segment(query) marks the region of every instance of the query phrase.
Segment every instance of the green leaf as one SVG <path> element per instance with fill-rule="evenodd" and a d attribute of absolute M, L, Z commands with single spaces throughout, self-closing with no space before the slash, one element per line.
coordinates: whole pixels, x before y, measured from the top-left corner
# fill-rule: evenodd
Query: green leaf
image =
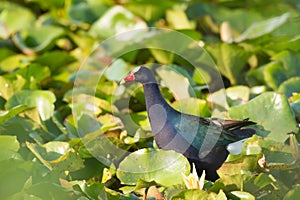
<path fill-rule="evenodd" d="M 283 94 L 288 98 L 292 96 L 293 93 L 300 93 L 300 77 L 295 77 L 291 78 L 285 81 L 279 86 L 278 91 L 279 92 Z"/>
<path fill-rule="evenodd" d="M 26 67 L 29 63 L 29 60 L 25 55 L 21 54 L 15 54 L 8 57 L 7 57 L 0 62 L 1 71 L 12 71 L 18 68 L 22 68 Z"/>
<path fill-rule="evenodd" d="M 272 89 L 277 90 L 280 84 L 288 78 L 286 72 L 285 74 L 285 70 L 280 62 L 272 62 L 265 65 L 263 73 L 264 75 L 264 79 L 267 85 L 272 88 Z"/>
<path fill-rule="evenodd" d="M 41 26 L 41 27 L 24 30 L 21 32 L 14 35 L 13 39 L 15 42 L 16 46 L 26 54 L 30 55 L 36 53 L 34 52 L 39 52 L 43 51 L 48 50 L 54 47 L 56 39 L 60 37 L 65 33 L 63 29 L 59 27 L 51 26 Z"/>
<path fill-rule="evenodd" d="M 110 2 L 109 1 L 101 0 L 90 0 L 86 1 L 72 1 L 72 3 L 68 10 L 68 15 L 72 22 L 78 24 L 88 23 L 90 24 L 97 20 L 109 7 Z M 54 0 L 60 2 L 62 2 L 59 0 Z M 41 0 L 40 0 L 38 1 L 45 2 Z"/>
<path fill-rule="evenodd" d="M 241 200 L 255 200 L 255 197 L 249 193 L 248 192 L 238 191 L 234 191 L 230 192 L 230 193 Z"/>
<path fill-rule="evenodd" d="M 106 38 L 135 29 L 142 28 L 146 28 L 146 23 L 141 20 L 136 18 L 130 11 L 123 7 L 118 5 L 117 5 L 113 7 L 112 7 L 106 12 L 105 12 L 103 16 L 92 25 L 90 30 L 89 32 L 92 36 Z M 135 36 L 133 35 L 127 35 L 128 37 L 133 38 Z"/>
<path fill-rule="evenodd" d="M 6 109 L 10 109 L 18 105 L 25 105 L 31 108 L 36 107 L 38 111 L 40 116 L 43 121 L 48 119 L 53 115 L 54 111 L 54 103 L 56 99 L 54 94 L 53 93 L 49 91 L 35 90 L 24 90 L 19 92 L 10 98 L 5 105 Z"/>
<path fill-rule="evenodd" d="M 0 135 L 0 146 L 1 152 L 0 161 L 11 159 L 19 158 L 18 153 L 17 153 L 20 147 L 19 143 L 16 136 L 14 136 Z"/>
<path fill-rule="evenodd" d="M 1 61 L 6 58 L 15 54 L 13 51 L 6 48 L 2 48 L 1 50 L 0 48 L 0 61 Z"/>
<path fill-rule="evenodd" d="M 218 200 L 227 200 L 227 198 L 225 194 L 222 189 L 221 189 L 218 194 L 216 198 Z"/>
<path fill-rule="evenodd" d="M 173 196 L 172 200 L 180 200 L 184 199 L 195 200 L 212 200 L 216 199 L 216 194 L 201 190 L 197 190 L 193 189 L 194 190 L 186 190 L 181 192 L 177 195 Z"/>
<path fill-rule="evenodd" d="M 300 194 L 300 186 L 297 186 L 295 187 L 291 190 L 284 196 L 283 200 L 294 200 L 298 198 Z"/>
<path fill-rule="evenodd" d="M 2 38 L 6 39 L 12 34 L 18 31 L 29 28 L 34 24 L 35 18 L 34 14 L 28 9 L 24 7 L 19 6 L 16 4 L 8 2 L 0 2 L 0 38 Z"/>
<path fill-rule="evenodd" d="M 178 100 L 173 102 L 172 105 L 174 108 L 184 113 L 195 115 L 195 116 L 208 117 L 210 116 L 210 113 L 208 105 L 206 101 L 204 100 L 199 99 L 195 98 L 185 98 L 187 99 Z"/>
<path fill-rule="evenodd" d="M 223 75 L 229 79 L 232 85 L 236 84 L 243 81 L 242 78 L 243 77 L 242 72 L 251 54 L 248 52 L 243 48 L 234 44 L 230 44 L 222 43 L 223 44 L 212 45 L 214 46 L 209 46 L 208 49 L 212 54 L 214 58 L 216 61 L 218 68 L 222 75 Z"/>
<path fill-rule="evenodd" d="M 2 76 L 0 76 L 0 85 L 2 86 L 0 89 L 0 96 L 7 100 L 13 96 L 13 95 L 21 90 L 26 83 L 26 80 L 20 76 L 17 75 L 16 77 L 9 78 Z"/>
<path fill-rule="evenodd" d="M 225 162 L 218 171 L 220 174 L 220 176 L 225 175 L 232 175 L 250 172 L 257 171 L 255 170 L 259 169 L 257 162 L 261 157 L 261 155 L 243 155 L 236 159 L 228 162 Z"/>
<path fill-rule="evenodd" d="M 55 74 L 59 74 L 64 68 L 65 71 L 65 67 L 62 68 L 61 66 L 66 66 L 75 61 L 75 58 L 68 53 L 69 52 L 54 50 L 56 51 L 50 51 L 46 52 L 40 56 L 39 56 L 32 62 L 41 64 L 41 65 L 49 67 L 53 75 Z"/>
<path fill-rule="evenodd" d="M 121 81 L 124 76 L 125 75 L 127 74 L 129 70 L 127 66 L 126 62 L 125 62 L 121 59 L 117 59 L 117 60 L 113 62 L 110 66 L 105 72 L 105 74 L 108 80 L 113 81 Z"/>
<path fill-rule="evenodd" d="M 78 155 L 71 151 L 70 146 L 69 148 L 69 143 L 65 142 L 58 142 L 52 141 L 42 145 L 40 145 L 32 143 L 26 142 L 26 145 L 35 156 L 50 170 L 57 170 L 62 172 L 65 170 L 71 171 L 75 171 L 83 167 L 83 161 Z"/>
<path fill-rule="evenodd" d="M 274 192 L 275 193 L 271 193 L 268 191 L 278 190 L 278 185 L 280 185 L 280 181 L 275 179 L 272 175 L 270 175 L 263 173 L 261 173 L 257 175 L 251 174 L 239 174 L 228 176 L 229 175 L 223 176 L 217 180 L 213 186 L 209 189 L 209 191 L 214 192 L 220 191 L 221 189 L 223 190 L 228 194 L 227 192 L 234 191 L 247 191 L 247 193 L 251 193 L 251 195 L 255 195 L 255 198 L 257 198 L 262 194 L 266 194 L 265 198 L 273 198 L 277 196 L 279 194 Z M 279 192 L 285 192 L 284 189 L 286 188 L 280 188 Z M 234 199 L 236 197 L 234 196 L 229 194 L 230 199 Z"/>
<path fill-rule="evenodd" d="M 73 186 L 76 190 L 78 190 L 84 194 L 84 196 L 90 197 L 88 198 L 90 199 L 107 199 L 106 189 L 104 184 L 102 183 L 98 183 L 88 184 L 83 181 L 76 181 Z"/>
<path fill-rule="evenodd" d="M 149 187 L 157 185 L 155 182 L 156 181 L 148 182 L 144 181 L 141 179 L 139 179 L 136 184 L 135 186 L 126 186 L 121 188 L 122 192 L 125 194 L 127 194 L 133 191 L 136 191 L 143 188 L 149 188 Z"/>
<path fill-rule="evenodd" d="M 287 13 L 283 14 L 283 15 L 259 22 L 255 23 L 253 23 L 244 33 L 234 40 L 237 42 L 240 42 L 248 39 L 252 39 L 257 38 L 264 35 L 269 33 L 273 31 L 277 28 L 283 24 L 289 19 L 290 15 L 289 13 Z"/>
<path fill-rule="evenodd" d="M 279 52 L 283 50 L 289 50 L 294 51 L 296 52 L 300 50 L 300 35 L 296 36 L 287 40 L 288 39 L 282 39 L 284 40 L 277 42 L 279 41 L 274 41 L 273 43 L 269 43 L 264 47 L 267 49 L 271 51 Z"/>
<path fill-rule="evenodd" d="M 246 141 L 246 149 L 245 151 L 247 155 L 259 155 L 260 159 L 261 155 L 262 152 L 265 157 L 265 161 L 266 159 L 267 164 L 274 163 L 284 163 L 289 164 L 293 162 L 294 161 L 293 157 L 291 153 L 291 147 L 288 145 L 281 142 L 277 142 L 273 140 L 270 140 L 266 138 L 261 138 L 257 136 L 254 136 Z"/>
<path fill-rule="evenodd" d="M 293 116 L 287 100 L 284 95 L 279 94 L 272 92 L 266 92 L 253 99 L 244 105 L 229 108 L 229 113 L 232 118 L 240 119 L 249 118 L 253 121 L 258 123 L 258 124 L 263 126 L 265 130 L 269 131 L 266 137 L 269 139 L 280 142 L 284 142 L 288 137 L 287 133 L 294 131 L 297 127 Z"/>
<path fill-rule="evenodd" d="M 38 4 L 39 4 L 40 7 L 44 9 L 50 9 L 48 8 L 52 9 L 63 8 L 64 4 L 64 2 L 59 0 L 50 0 L 46 1 L 40 0 L 30 0 L 30 2 L 34 2 Z"/>
<path fill-rule="evenodd" d="M 144 130 L 149 131 L 151 131 L 150 123 L 148 119 L 148 115 L 146 111 L 141 112 L 133 113 L 129 116 L 131 116 L 132 120 Z"/>
<path fill-rule="evenodd" d="M 15 107 L 14 107 L 9 110 L 5 111 L 0 111 L 0 123 L 1 123 L 11 118 L 28 109 L 28 107 L 24 105 L 19 105 Z"/>
<path fill-rule="evenodd" d="M 26 190 L 30 195 L 27 196 L 29 196 L 33 195 L 33 196 L 34 200 L 40 200 L 35 198 L 34 199 L 35 196 L 42 199 L 78 199 L 79 197 L 73 190 L 73 189 L 66 188 L 59 184 L 54 182 L 54 181 L 41 181 L 37 183 L 33 185 L 33 186 Z"/>
<path fill-rule="evenodd" d="M 103 164 L 107 166 L 109 166 L 114 162 L 115 162 L 119 163 L 125 156 L 128 152 L 127 150 L 131 147 L 130 146 L 121 144 L 121 141 L 115 138 L 101 137 L 102 133 L 98 131 L 94 131 L 96 132 L 85 135 L 82 141 L 84 145 L 79 149 L 81 153 L 83 153 L 84 156 L 88 156 L 92 155 Z M 88 155 L 87 153 L 86 151 L 88 151 Z"/>
<path fill-rule="evenodd" d="M 211 16 L 214 22 L 216 22 L 218 26 L 219 25 L 223 22 L 228 22 L 233 29 L 238 31 L 239 32 L 240 32 L 248 28 L 252 23 L 263 20 L 263 18 L 254 8 L 253 10 L 240 8 L 238 1 L 233 3 L 238 7 L 234 9 L 229 8 L 231 7 L 229 6 L 220 6 L 213 4 L 209 4 L 201 2 L 202 3 L 198 2 L 197 3 L 193 3 L 189 4 L 187 11 L 189 18 L 194 19 L 198 19 L 206 15 Z"/>
<path fill-rule="evenodd" d="M 173 7 L 175 2 L 167 1 L 154 0 L 150 2 L 148 1 L 138 1 L 140 2 L 132 1 L 126 2 L 126 8 L 130 10 L 130 11 L 146 20 L 148 22 L 154 22 L 162 18 L 165 14 L 166 9 L 168 9 L 171 7 Z"/>
<path fill-rule="evenodd" d="M 174 10 L 176 9 L 172 10 L 167 10 L 166 13 L 166 19 L 168 22 L 170 27 L 174 28 L 175 29 L 192 29 L 191 23 L 189 21 L 184 11 L 178 9 Z"/>
<path fill-rule="evenodd" d="M 38 64 L 32 64 L 28 66 L 17 71 L 16 72 L 16 76 L 20 75 L 21 76 L 26 80 L 26 84 L 23 87 L 23 89 L 38 89 L 40 85 L 40 82 L 51 75 L 51 73 L 48 67 L 44 67 Z"/>
<path fill-rule="evenodd" d="M 294 113 L 298 118 L 299 120 L 300 116 L 300 93 L 293 93 L 292 97 L 290 97 L 289 102 L 290 100 L 290 105 L 292 109 L 294 112 Z"/>
<path fill-rule="evenodd" d="M 10 135 L 17 136 L 19 141 L 22 142 L 26 141 L 27 140 L 31 140 L 33 135 L 34 134 L 38 135 L 39 138 L 41 136 L 38 134 L 42 134 L 45 132 L 39 132 L 37 123 L 35 123 L 31 120 L 26 118 L 22 118 L 18 116 L 16 116 L 14 117 L 9 119 L 0 124 L 0 131 L 1 135 Z"/>
<path fill-rule="evenodd" d="M 161 49 L 157 49 L 151 48 L 150 51 L 153 56 L 159 63 L 168 64 L 172 64 L 174 60 L 174 54 L 171 52 L 169 52 L 165 50 Z"/>
<path fill-rule="evenodd" d="M 230 104 L 231 106 L 235 106 L 239 105 L 244 104 L 247 102 L 248 102 L 250 95 L 250 89 L 248 87 L 244 86 L 233 86 L 235 87 L 230 87 L 226 89 L 226 92 L 227 96 L 230 100 Z M 227 100 L 229 101 L 228 98 Z"/>
<path fill-rule="evenodd" d="M 173 151 L 169 151 L 149 149 L 142 149 L 132 153 L 128 156 L 121 162 L 117 171 L 117 176 L 124 184 L 135 185 L 139 179 L 149 182 L 154 181 L 160 184 L 167 186 L 182 183 L 181 173 L 185 173 L 189 172 L 189 165 L 187 159 L 179 153 Z"/>
<path fill-rule="evenodd" d="M 166 85 L 172 92 L 176 100 L 180 100 L 183 99 L 188 98 L 196 95 L 190 94 L 191 88 L 190 84 L 191 86 L 190 79 L 192 82 L 192 78 L 188 76 L 186 72 L 182 70 L 183 71 L 176 70 L 175 66 L 166 65 L 168 66 L 161 67 L 156 70 L 161 79 L 163 80 Z"/>

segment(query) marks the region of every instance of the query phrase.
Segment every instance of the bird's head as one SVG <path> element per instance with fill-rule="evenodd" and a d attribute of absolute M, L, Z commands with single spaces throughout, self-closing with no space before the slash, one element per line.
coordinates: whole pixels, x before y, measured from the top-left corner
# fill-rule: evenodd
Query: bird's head
<path fill-rule="evenodd" d="M 142 66 L 138 66 L 140 67 L 137 67 L 128 74 L 124 79 L 125 82 L 139 82 L 143 84 L 150 83 L 156 83 L 155 77 L 154 76 L 151 70 L 146 67 Z"/>

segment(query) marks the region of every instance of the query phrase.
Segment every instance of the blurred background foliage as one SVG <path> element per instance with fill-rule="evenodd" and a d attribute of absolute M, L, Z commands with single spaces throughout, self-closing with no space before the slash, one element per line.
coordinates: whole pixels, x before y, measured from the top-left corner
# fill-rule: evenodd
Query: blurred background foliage
<path fill-rule="evenodd" d="M 296 199 L 300 196 L 300 152 L 299 148 L 300 98 L 300 3 L 296 0 L 229 0 L 199 1 L 93 0 L 1 0 L 0 5 L 0 188 L 1 199 L 135 199 L 143 198 L 172 199 Z M 206 181 L 202 190 L 187 190 L 180 173 L 188 174 L 190 167 L 185 158 L 176 152 L 158 150 L 151 136 L 142 89 L 133 84 L 126 88 L 119 86 L 119 81 L 131 68 L 146 63 L 155 70 L 164 96 L 175 108 L 198 116 L 242 119 L 247 117 L 256 122 L 257 135 L 247 140 L 240 155 L 230 155 L 219 171 L 221 178 L 214 183 Z M 208 93 L 208 85 L 214 83 L 209 71 L 198 69 L 176 54 L 156 49 L 140 49 L 129 52 L 116 60 L 108 57 L 103 62 L 112 63 L 98 82 L 93 105 L 89 102 L 73 103 L 73 98 L 85 99 L 89 95 L 73 88 L 76 77 L 87 78 L 92 71 L 77 71 L 84 61 L 88 58 L 99 43 L 117 34 L 136 29 L 147 30 L 145 34 L 151 33 L 151 27 L 165 28 L 177 31 L 191 38 L 207 51 L 216 63 L 226 88 Z M 71 110 L 84 110 L 89 107 L 96 112 L 97 118 L 83 113 L 79 120 L 75 120 Z M 164 35 L 158 33 L 150 35 L 150 42 L 160 42 Z M 132 45 L 130 40 L 121 45 L 113 44 L 122 50 Z M 190 48 L 189 44 L 177 48 L 184 50 Z M 155 66 L 150 63 L 157 63 L 162 66 Z M 225 99 L 220 98 L 226 91 Z M 185 90 L 176 90 L 179 86 Z"/>

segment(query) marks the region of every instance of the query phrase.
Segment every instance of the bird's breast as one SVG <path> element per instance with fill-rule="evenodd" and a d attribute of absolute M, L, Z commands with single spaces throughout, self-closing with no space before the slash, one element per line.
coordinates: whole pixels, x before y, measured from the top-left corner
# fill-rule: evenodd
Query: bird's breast
<path fill-rule="evenodd" d="M 167 113 L 165 109 L 162 105 L 158 104 L 154 104 L 148 108 L 148 114 L 151 126 L 152 131 L 154 135 L 158 134 L 158 133 L 162 132 L 162 131 L 167 124 Z"/>

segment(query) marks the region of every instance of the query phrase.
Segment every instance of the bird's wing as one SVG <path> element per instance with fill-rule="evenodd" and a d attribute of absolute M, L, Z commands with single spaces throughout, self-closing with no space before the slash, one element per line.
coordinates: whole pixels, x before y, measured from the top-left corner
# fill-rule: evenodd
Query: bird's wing
<path fill-rule="evenodd" d="M 256 124 L 255 122 L 249 121 L 249 118 L 247 118 L 243 120 L 225 120 L 214 118 L 212 118 L 213 123 L 214 123 L 223 128 L 222 135 L 224 138 L 224 139 L 234 142 L 250 137 L 254 134 L 255 134 L 255 130 L 251 128 L 243 128 L 247 126 Z"/>
<path fill-rule="evenodd" d="M 215 123 L 220 124 L 223 128 L 224 129 L 229 131 L 238 130 L 236 129 L 241 129 L 243 127 L 256 124 L 255 122 L 249 121 L 249 118 L 247 118 L 243 120 L 225 120 L 214 118 L 212 118 L 212 121 Z"/>
<path fill-rule="evenodd" d="M 250 137 L 255 133 L 255 130 L 250 128 L 242 128 L 249 125 L 256 124 L 253 122 L 249 121 L 249 119 L 241 120 L 225 120 L 214 118 L 205 118 L 193 116 L 194 115 L 181 114 L 180 118 L 176 118 L 173 122 L 175 130 L 179 134 L 194 147 L 198 148 L 204 145 L 208 147 L 212 145 L 215 146 L 227 145 L 234 142 Z"/>

